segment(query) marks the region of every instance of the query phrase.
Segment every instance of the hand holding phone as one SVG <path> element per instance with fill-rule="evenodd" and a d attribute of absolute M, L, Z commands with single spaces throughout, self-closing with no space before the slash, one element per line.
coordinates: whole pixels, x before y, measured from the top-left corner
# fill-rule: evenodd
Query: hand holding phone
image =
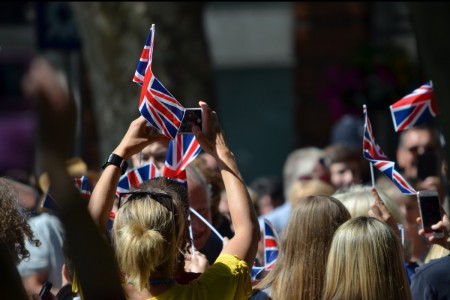
<path fill-rule="evenodd" d="M 422 190 L 424 191 L 418 191 L 417 196 L 419 208 L 420 215 L 422 220 L 422 227 L 424 231 L 426 237 L 430 237 L 432 235 L 436 238 L 443 238 L 445 233 L 441 230 L 436 230 L 432 229 L 432 225 L 436 224 L 441 221 L 442 217 L 438 192 L 436 191 Z"/>
<path fill-rule="evenodd" d="M 48 281 L 46 281 L 43 285 L 39 293 L 40 300 L 41 299 L 49 299 L 50 293 L 52 287 L 52 283 Z"/>
<path fill-rule="evenodd" d="M 186 107 L 184 116 L 180 127 L 178 133 L 183 134 L 187 134 L 192 133 L 192 127 L 194 126 L 198 126 L 202 129 L 202 112 L 201 108 L 187 108 Z"/>

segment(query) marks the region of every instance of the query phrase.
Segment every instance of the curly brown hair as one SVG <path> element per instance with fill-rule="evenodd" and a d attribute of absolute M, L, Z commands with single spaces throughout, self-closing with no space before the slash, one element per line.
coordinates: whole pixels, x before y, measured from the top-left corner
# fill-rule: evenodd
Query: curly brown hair
<path fill-rule="evenodd" d="M 0 221 L 0 242 L 4 244 L 8 249 L 11 256 L 17 265 L 22 259 L 29 257 L 29 252 L 25 247 L 25 239 L 37 246 L 40 246 L 40 241 L 35 239 L 26 217 L 18 203 L 18 193 L 8 181 L 6 178 L 0 178 L 0 212 L 1 216 Z"/>

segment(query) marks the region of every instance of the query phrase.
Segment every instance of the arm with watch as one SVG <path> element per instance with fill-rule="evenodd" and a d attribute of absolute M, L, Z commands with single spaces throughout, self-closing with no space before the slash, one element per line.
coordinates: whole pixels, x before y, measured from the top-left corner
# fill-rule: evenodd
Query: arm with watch
<path fill-rule="evenodd" d="M 88 207 L 89 212 L 94 221 L 101 230 L 105 229 L 109 214 L 113 207 L 116 190 L 121 175 L 125 173 L 128 167 L 127 160 L 133 155 L 138 153 L 147 146 L 154 142 L 168 140 L 168 138 L 158 132 L 158 130 L 148 125 L 147 120 L 141 116 L 131 122 L 131 123 L 126 133 L 119 144 L 106 159 L 102 167 L 103 171 L 92 193 Z"/>

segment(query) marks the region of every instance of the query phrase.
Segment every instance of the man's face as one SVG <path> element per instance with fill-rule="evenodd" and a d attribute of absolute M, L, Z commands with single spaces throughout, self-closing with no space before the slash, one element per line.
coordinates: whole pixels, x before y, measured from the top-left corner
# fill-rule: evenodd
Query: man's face
<path fill-rule="evenodd" d="M 430 131 L 425 129 L 409 129 L 404 135 L 400 145 L 399 146 L 397 152 L 397 162 L 398 166 L 404 170 L 405 177 L 410 178 L 417 178 L 417 156 L 423 154 L 428 148 L 436 151 L 437 147 L 437 141 L 434 140 L 432 135 Z"/>
<path fill-rule="evenodd" d="M 168 150 L 168 142 L 155 142 L 145 148 L 139 153 L 131 157 L 134 168 L 135 167 L 151 162 L 156 165 L 156 166 L 160 171 L 163 168 Z"/>
<path fill-rule="evenodd" d="M 360 165 L 358 161 L 350 161 L 346 162 L 335 162 L 330 165 L 330 179 L 332 184 L 338 189 L 344 189 L 349 187 L 353 184 L 358 184 L 361 180 L 361 174 Z"/>
<path fill-rule="evenodd" d="M 211 224 L 211 214 L 209 202 L 208 195 L 206 188 L 196 180 L 194 176 L 190 176 L 188 168 L 187 180 L 189 201 L 190 206 L 195 210 L 201 215 Z M 194 240 L 194 244 L 196 249 L 202 249 L 209 237 L 211 233 L 211 231 L 209 227 L 193 213 L 191 213 L 191 223 L 193 234 Z"/>

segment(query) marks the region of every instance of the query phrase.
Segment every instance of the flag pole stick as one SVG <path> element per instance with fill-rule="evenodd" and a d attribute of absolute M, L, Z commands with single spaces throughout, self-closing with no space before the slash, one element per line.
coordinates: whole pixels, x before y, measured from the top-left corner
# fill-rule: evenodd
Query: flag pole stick
<path fill-rule="evenodd" d="M 192 257 L 195 257 L 195 253 L 194 240 L 192 228 L 190 213 L 188 216 L 189 224 L 190 222 L 189 229 L 189 233 L 191 241 L 191 247 Z"/>
<path fill-rule="evenodd" d="M 223 243 L 224 238 L 222 236 L 209 222 L 194 209 L 191 206 L 190 208 L 189 208 L 191 212 L 192 212 L 208 226 L 221 240 Z"/>
<path fill-rule="evenodd" d="M 374 173 L 373 168 L 373 164 L 370 162 L 369 161 L 371 174 L 372 186 L 375 187 Z"/>

